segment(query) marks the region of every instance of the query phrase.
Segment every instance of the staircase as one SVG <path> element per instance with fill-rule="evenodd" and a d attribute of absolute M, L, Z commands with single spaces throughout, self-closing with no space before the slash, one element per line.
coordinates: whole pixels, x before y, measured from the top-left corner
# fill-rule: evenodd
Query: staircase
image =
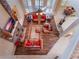
<path fill-rule="evenodd" d="M 78 43 L 70 59 L 79 59 L 79 43 Z"/>

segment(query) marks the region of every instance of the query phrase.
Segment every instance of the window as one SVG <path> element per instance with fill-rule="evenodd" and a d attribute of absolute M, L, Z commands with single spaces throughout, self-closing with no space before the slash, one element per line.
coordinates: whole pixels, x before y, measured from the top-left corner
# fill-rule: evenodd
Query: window
<path fill-rule="evenodd" d="M 35 0 L 35 6 L 38 7 L 39 5 L 39 0 Z"/>
<path fill-rule="evenodd" d="M 43 4 L 43 0 L 40 0 L 40 5 L 42 8 Z"/>
<path fill-rule="evenodd" d="M 50 2 L 53 0 L 48 0 L 47 3 L 47 7 L 50 7 L 52 3 Z"/>
<path fill-rule="evenodd" d="M 31 0 L 26 0 L 26 4 L 24 4 L 28 6 L 25 8 L 28 8 L 29 12 L 30 12 L 34 11 L 32 9 L 32 5 Z"/>
<path fill-rule="evenodd" d="M 38 8 L 39 8 L 40 5 L 40 8 L 43 7 L 43 0 L 35 0 L 35 7 Z"/>
<path fill-rule="evenodd" d="M 31 0 L 27 0 L 28 4 L 28 6 L 32 6 Z"/>

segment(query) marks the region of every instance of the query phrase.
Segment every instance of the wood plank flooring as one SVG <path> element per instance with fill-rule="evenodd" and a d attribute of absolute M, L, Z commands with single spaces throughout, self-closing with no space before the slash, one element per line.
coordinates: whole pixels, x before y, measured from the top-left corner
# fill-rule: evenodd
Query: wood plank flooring
<path fill-rule="evenodd" d="M 56 27 L 54 20 L 53 19 L 51 23 L 52 25 L 53 31 L 49 34 L 47 34 L 41 33 L 41 36 L 43 40 L 43 49 L 40 49 L 36 48 L 38 49 L 32 48 L 27 48 L 20 46 L 17 47 L 15 53 L 15 55 L 46 55 L 54 45 L 57 41 L 59 38 L 59 33 Z M 26 28 L 27 28 L 26 32 L 27 30 L 26 35 L 27 36 L 29 24 L 27 24 Z M 26 38 L 27 38 L 27 37 L 26 36 Z"/>

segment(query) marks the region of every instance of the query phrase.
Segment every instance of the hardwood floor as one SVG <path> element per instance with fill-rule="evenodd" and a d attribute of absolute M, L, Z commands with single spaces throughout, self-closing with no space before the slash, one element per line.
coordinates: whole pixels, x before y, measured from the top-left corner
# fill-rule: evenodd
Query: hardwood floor
<path fill-rule="evenodd" d="M 20 46 L 19 46 L 16 48 L 15 55 L 46 55 L 57 41 L 59 38 L 59 32 L 58 32 L 56 27 L 55 24 L 54 20 L 52 20 L 51 23 L 53 31 L 50 31 L 52 32 L 48 34 L 42 33 L 41 32 L 41 36 L 43 40 L 43 49 L 33 48 L 27 48 Z M 26 26 L 27 28 L 26 32 L 27 30 L 26 35 L 27 36 L 29 24 Z"/>

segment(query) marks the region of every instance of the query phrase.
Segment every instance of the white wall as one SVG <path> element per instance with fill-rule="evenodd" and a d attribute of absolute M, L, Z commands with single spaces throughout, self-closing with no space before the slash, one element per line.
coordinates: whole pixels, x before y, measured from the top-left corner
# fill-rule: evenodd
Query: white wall
<path fill-rule="evenodd" d="M 1 4 L 0 5 L 0 27 L 3 29 L 8 21 L 10 17 Z"/>
<path fill-rule="evenodd" d="M 66 31 L 73 23 L 74 25 L 74 21 L 75 23 L 78 19 L 78 17 L 67 17 L 66 16 L 65 21 L 62 25 L 63 32 L 64 31 Z"/>
<path fill-rule="evenodd" d="M 6 56 L 13 55 L 14 51 L 13 52 L 14 48 L 14 44 L 13 43 L 8 41 L 5 39 L 0 38 L 0 56 Z M 5 26 L 10 17 L 3 7 L 2 6 L 0 3 L 0 27 L 3 29 Z M 0 57 L 0 59 L 1 59 L 1 58 Z"/>
<path fill-rule="evenodd" d="M 1 38 L 0 39 L 0 56 L 9 56 L 14 54 L 14 49 L 13 51 L 14 47 L 14 44 L 13 43 Z"/>
<path fill-rule="evenodd" d="M 23 25 L 24 17 L 24 12 L 20 4 L 19 0 L 7 0 L 7 1 L 10 6 L 12 10 L 13 6 L 16 6 L 17 10 L 17 16 L 19 21 L 21 25 Z"/>
<path fill-rule="evenodd" d="M 74 51 L 76 46 L 79 41 L 79 23 L 78 25 L 74 27 L 74 31 L 75 31 L 73 34 L 73 35 L 69 44 L 60 58 L 61 59 L 70 59 L 72 54 Z"/>

